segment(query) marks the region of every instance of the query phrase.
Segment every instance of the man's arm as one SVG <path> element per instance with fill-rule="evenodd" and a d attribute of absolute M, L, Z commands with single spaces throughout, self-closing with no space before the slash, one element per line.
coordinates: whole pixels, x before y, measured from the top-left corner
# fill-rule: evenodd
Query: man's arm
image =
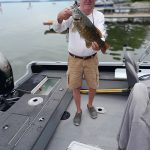
<path fill-rule="evenodd" d="M 43 22 L 43 25 L 49 25 L 49 26 L 53 24 L 54 21 L 50 20 L 46 21 L 48 22 Z"/>
<path fill-rule="evenodd" d="M 65 30 L 69 27 L 69 19 L 71 15 L 72 17 L 72 12 L 69 8 L 65 8 L 65 9 L 59 12 L 57 16 L 57 22 L 56 20 L 53 24 L 53 27 L 54 31 L 59 32 L 61 32 Z"/>

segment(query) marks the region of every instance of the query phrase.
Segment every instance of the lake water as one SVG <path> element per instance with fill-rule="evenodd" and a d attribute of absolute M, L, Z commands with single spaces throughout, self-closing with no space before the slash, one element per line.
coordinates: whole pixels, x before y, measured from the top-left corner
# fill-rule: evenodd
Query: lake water
<path fill-rule="evenodd" d="M 67 48 L 66 35 L 62 34 L 50 34 L 44 35 L 44 31 L 50 28 L 47 26 L 43 26 L 43 22 L 50 19 L 55 21 L 58 12 L 64 8 L 72 5 L 75 2 L 71 1 L 60 2 L 40 2 L 26 3 L 28 2 L 20 3 L 1 3 L 0 8 L 0 50 L 7 58 L 10 62 L 12 66 L 13 71 L 15 80 L 22 76 L 25 72 L 26 65 L 30 62 L 35 60 L 46 61 L 67 61 Z M 112 48 L 106 52 L 108 53 L 104 55 L 99 51 L 99 61 L 120 61 L 122 58 L 122 47 L 125 43 L 132 48 L 129 50 L 133 51 L 136 56 L 143 51 L 145 47 L 150 40 L 150 25 L 127 25 L 127 31 L 124 27 L 124 25 L 114 24 L 110 24 L 106 26 L 108 31 L 108 40 Z M 150 60 L 147 57 L 146 60 Z"/>

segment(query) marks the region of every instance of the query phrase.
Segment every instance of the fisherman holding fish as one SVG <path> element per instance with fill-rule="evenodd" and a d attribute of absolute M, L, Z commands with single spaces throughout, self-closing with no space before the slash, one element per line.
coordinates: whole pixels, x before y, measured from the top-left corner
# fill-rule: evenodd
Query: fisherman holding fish
<path fill-rule="evenodd" d="M 98 65 L 99 61 L 98 60 L 97 53 L 100 49 L 104 54 L 109 45 L 105 42 L 106 33 L 104 25 L 104 16 L 101 12 L 94 10 L 95 0 L 80 0 L 80 6 L 76 5 L 75 5 L 71 8 L 66 8 L 58 13 L 57 18 L 57 22 L 56 20 L 53 24 L 53 29 L 57 32 L 61 32 L 69 28 L 69 32 L 68 55 L 68 69 L 67 74 L 68 84 L 69 88 L 73 90 L 73 96 L 76 105 L 77 111 L 73 120 L 74 125 L 79 126 L 81 122 L 82 112 L 81 106 L 81 102 L 80 89 L 82 85 L 82 79 L 84 78 L 86 81 L 89 88 L 89 96 L 87 106 L 90 115 L 93 119 L 97 118 L 97 112 L 94 107 L 93 104 L 94 97 L 99 83 L 99 76 Z"/>

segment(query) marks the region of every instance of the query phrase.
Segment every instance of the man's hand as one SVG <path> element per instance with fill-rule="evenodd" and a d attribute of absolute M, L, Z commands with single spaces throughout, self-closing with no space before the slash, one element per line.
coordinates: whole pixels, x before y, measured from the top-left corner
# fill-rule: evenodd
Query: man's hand
<path fill-rule="evenodd" d="M 91 46 L 93 50 L 98 51 L 100 50 L 100 48 L 98 44 L 96 43 L 98 42 L 92 42 L 92 46 Z"/>
<path fill-rule="evenodd" d="M 50 20 L 46 21 L 48 22 L 43 22 L 43 25 L 52 25 L 54 21 Z"/>
<path fill-rule="evenodd" d="M 72 13 L 71 9 L 67 8 L 66 8 L 60 12 L 59 13 L 57 17 L 58 23 L 62 23 L 63 20 L 67 20 L 71 15 L 72 17 Z"/>

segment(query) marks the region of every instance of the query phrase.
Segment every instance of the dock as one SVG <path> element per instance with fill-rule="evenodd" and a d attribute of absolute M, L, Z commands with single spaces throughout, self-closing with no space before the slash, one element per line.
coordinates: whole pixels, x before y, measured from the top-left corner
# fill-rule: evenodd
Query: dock
<path fill-rule="evenodd" d="M 117 3 L 115 4 L 111 7 L 97 7 L 96 9 L 104 14 L 106 19 L 106 22 L 125 22 L 125 21 L 134 23 L 135 22 L 142 22 L 140 23 L 146 22 L 150 23 L 150 2 L 136 2 L 132 3 L 128 3 L 118 4 Z"/>
<path fill-rule="evenodd" d="M 104 14 L 105 18 L 106 18 L 106 22 L 113 22 L 111 21 L 115 22 L 119 21 L 124 22 L 128 21 L 129 22 L 150 22 L 150 13 L 111 13 L 107 14 Z"/>
<path fill-rule="evenodd" d="M 115 13 L 111 14 L 105 14 L 105 18 L 150 18 L 150 13 L 137 13 L 131 14 L 133 13 L 129 14 Z"/>

